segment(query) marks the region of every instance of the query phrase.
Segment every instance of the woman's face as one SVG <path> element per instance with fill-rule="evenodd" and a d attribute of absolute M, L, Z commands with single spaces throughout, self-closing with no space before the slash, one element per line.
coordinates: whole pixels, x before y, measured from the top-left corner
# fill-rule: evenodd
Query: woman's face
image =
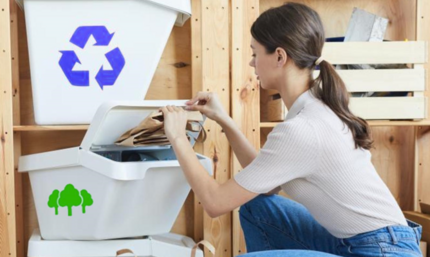
<path fill-rule="evenodd" d="M 252 58 L 249 64 L 252 67 L 254 67 L 257 78 L 260 82 L 260 86 L 264 89 L 277 89 L 275 88 L 277 77 L 277 68 L 279 64 L 276 51 L 271 54 L 267 53 L 265 47 L 253 38 L 252 37 L 251 43 L 252 53 Z"/>

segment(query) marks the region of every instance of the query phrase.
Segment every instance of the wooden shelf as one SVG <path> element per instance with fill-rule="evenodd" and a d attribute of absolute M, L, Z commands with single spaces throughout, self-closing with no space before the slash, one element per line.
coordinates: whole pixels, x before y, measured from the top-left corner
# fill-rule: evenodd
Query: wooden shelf
<path fill-rule="evenodd" d="M 21 126 L 14 126 L 13 129 L 16 132 L 35 131 L 81 131 L 86 130 L 88 129 L 88 125 L 72 125 L 58 126 L 60 125 L 54 126 L 49 126 L 29 125 L 23 125 Z"/>
<path fill-rule="evenodd" d="M 368 121 L 369 125 L 373 127 L 394 126 L 430 126 L 430 120 L 414 121 L 398 121 L 378 120 L 371 120 L 373 121 Z M 260 124 L 260 128 L 272 128 L 276 126 L 280 122 L 261 122 Z"/>

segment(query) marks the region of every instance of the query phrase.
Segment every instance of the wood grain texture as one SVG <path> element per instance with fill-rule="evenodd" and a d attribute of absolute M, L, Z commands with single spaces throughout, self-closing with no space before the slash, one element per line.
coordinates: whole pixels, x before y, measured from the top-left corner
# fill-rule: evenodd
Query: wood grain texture
<path fill-rule="evenodd" d="M 305 4 L 316 10 L 319 14 L 322 20 L 326 33 L 326 37 L 340 37 L 345 35 L 354 6 L 360 8 L 377 15 L 390 19 L 385 36 L 385 39 L 401 41 L 405 39 L 415 40 L 416 18 L 416 1 L 392 0 L 379 0 L 375 1 L 371 0 L 326 0 L 322 1 L 318 0 L 260 0 L 260 11 L 262 12 L 271 7 L 279 6 L 286 2 L 297 2 Z"/>
<path fill-rule="evenodd" d="M 192 0 L 192 12 L 193 14 L 191 18 L 191 52 L 192 74 L 192 97 L 194 97 L 198 92 L 203 90 L 202 85 L 203 82 L 202 77 L 202 31 L 201 0 Z M 203 241 L 204 235 L 204 211 L 201 203 L 198 198 L 194 194 L 194 233 L 193 237 L 195 242 Z M 194 149 L 197 152 L 205 156 L 204 150 L 204 146 L 202 142 L 196 142 Z"/>
<path fill-rule="evenodd" d="M 430 162 L 429 158 L 430 154 L 430 127 L 418 127 L 417 136 L 417 146 L 418 150 L 417 163 L 417 182 L 416 180 L 417 188 L 417 201 L 425 203 L 430 204 L 430 185 L 429 187 L 430 179 Z"/>
<path fill-rule="evenodd" d="M 201 0 L 201 15 L 202 23 L 201 27 L 202 37 L 202 87 L 203 91 L 212 92 L 217 93 L 222 104 L 226 110 L 230 110 L 230 88 L 229 65 L 229 0 Z M 210 120 L 205 122 L 205 128 L 207 132 L 207 138 L 204 144 L 204 154 L 212 158 L 213 162 L 213 166 L 214 178 L 220 183 L 227 181 L 230 177 L 231 172 L 230 159 L 230 146 L 224 133 L 222 133 L 221 128 L 216 122 Z M 232 256 L 231 227 L 231 212 L 214 219 L 211 219 L 205 212 L 204 221 L 204 238 L 213 244 L 217 250 L 216 256 Z M 205 256 L 211 256 L 210 251 L 205 251 Z"/>
<path fill-rule="evenodd" d="M 87 125 L 66 125 L 62 126 L 60 125 L 54 126 L 25 125 L 23 126 L 17 125 L 13 127 L 15 132 L 20 132 L 39 131 L 83 131 L 87 130 L 89 126 Z"/>
<path fill-rule="evenodd" d="M 156 70 L 145 99 L 149 100 L 166 99 L 190 99 L 192 90 L 191 83 L 192 79 L 191 70 L 191 27 L 192 17 L 181 27 L 174 26 Z"/>
<path fill-rule="evenodd" d="M 430 146 L 430 127 L 418 127 L 417 132 L 416 147 L 418 152 L 417 154 L 415 171 L 416 173 L 416 203 L 416 209 L 419 210 L 419 202 L 430 204 Z M 417 0 L 417 40 L 422 40 L 428 42 L 430 41 L 430 1 L 424 0 Z M 430 74 L 429 67 L 430 69 L 429 56 L 427 56 L 427 62 L 424 66 L 426 73 L 426 77 L 428 78 Z M 428 79 L 427 78 L 426 90 L 423 96 L 430 97 L 430 88 Z M 430 114 L 430 105 L 428 111 Z"/>
<path fill-rule="evenodd" d="M 381 127 L 379 128 L 372 128 L 372 131 L 375 142 L 374 143 L 374 149 L 371 150 L 372 156 L 372 162 L 382 179 L 386 184 L 402 209 L 403 210 L 413 210 L 414 184 L 414 129 L 409 127 Z"/>
<path fill-rule="evenodd" d="M 260 140 L 259 133 L 260 94 L 258 82 L 255 75 L 254 68 L 250 67 L 249 63 L 251 59 L 252 51 L 250 44 L 252 38 L 249 31 L 253 23 L 259 15 L 259 0 L 231 0 L 232 22 L 231 21 L 232 30 L 232 42 L 231 57 L 232 75 L 231 116 L 240 129 L 255 148 L 259 149 Z M 246 252 L 246 247 L 242 230 L 240 225 L 239 214 L 239 208 L 233 211 L 232 233 L 233 245 L 233 256 Z M 239 172 L 242 167 L 232 151 L 232 177 Z"/>
<path fill-rule="evenodd" d="M 21 10 L 14 0 L 9 0 L 10 2 L 11 47 L 12 51 L 12 56 L 11 60 L 12 64 L 12 83 L 13 105 L 13 125 L 19 125 L 21 121 L 20 110 L 20 94 L 19 61 L 18 14 Z M 15 217 L 16 221 L 16 231 L 17 257 L 23 257 L 27 254 L 24 251 L 24 244 L 23 213 L 23 185 L 22 174 L 17 172 L 18 168 L 18 161 L 21 154 L 21 133 L 14 133 L 14 173 L 15 179 L 15 205 L 16 213 Z"/>
<path fill-rule="evenodd" d="M 15 198 L 14 161 L 13 112 L 13 89 L 11 36 L 10 7 L 9 0 L 0 0 L 0 92 L 0 256 L 16 256 L 16 221 Z"/>

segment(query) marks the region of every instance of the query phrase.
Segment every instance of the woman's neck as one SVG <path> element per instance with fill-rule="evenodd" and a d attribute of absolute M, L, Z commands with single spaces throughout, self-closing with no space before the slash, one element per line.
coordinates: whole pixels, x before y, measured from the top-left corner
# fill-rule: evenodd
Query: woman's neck
<path fill-rule="evenodd" d="M 290 69 L 286 73 L 286 75 L 281 82 L 281 86 L 279 91 L 284 103 L 288 110 L 289 110 L 298 97 L 302 94 L 309 89 L 310 78 L 309 71 L 306 69 L 301 70 L 297 69 Z"/>

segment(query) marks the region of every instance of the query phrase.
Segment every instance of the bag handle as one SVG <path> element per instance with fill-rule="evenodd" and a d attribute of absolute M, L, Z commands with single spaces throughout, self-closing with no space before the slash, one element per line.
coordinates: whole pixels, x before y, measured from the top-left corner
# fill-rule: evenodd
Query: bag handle
<path fill-rule="evenodd" d="M 215 255 L 215 247 L 210 243 L 206 240 L 202 240 L 193 246 L 191 253 L 191 257 L 195 257 L 197 249 L 199 245 L 203 245 L 205 247 L 214 255 Z M 129 249 L 121 249 L 116 252 L 116 257 L 120 256 L 120 255 L 128 253 L 132 254 L 136 257 L 138 256 L 134 254 L 134 252 Z"/>
<path fill-rule="evenodd" d="M 132 254 L 136 257 L 138 256 L 134 254 L 134 252 L 129 249 L 120 249 L 122 250 L 118 250 L 116 253 L 116 257 L 117 257 L 123 254 L 128 253 Z"/>
<path fill-rule="evenodd" d="M 205 247 L 214 255 L 215 255 L 215 247 L 210 243 L 206 240 L 203 240 L 194 245 L 193 249 L 192 247 L 191 257 L 195 257 L 196 251 L 199 245 L 203 245 Z"/>

